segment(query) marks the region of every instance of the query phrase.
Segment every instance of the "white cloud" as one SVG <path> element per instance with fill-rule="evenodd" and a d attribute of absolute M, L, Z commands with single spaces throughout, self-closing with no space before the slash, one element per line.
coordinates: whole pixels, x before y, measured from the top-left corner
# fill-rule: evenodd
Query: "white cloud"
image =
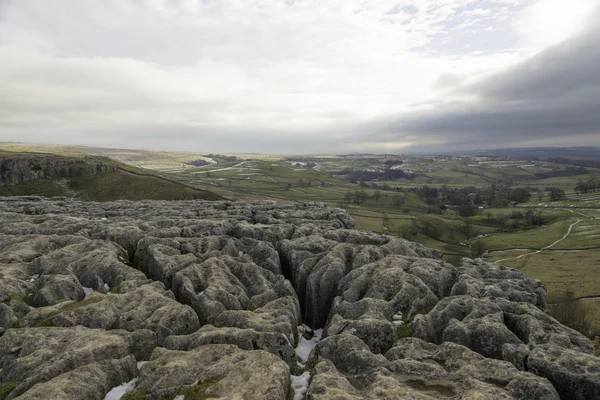
<path fill-rule="evenodd" d="M 536 52 L 555 44 L 559 43 L 569 38 L 577 35 L 587 28 L 588 19 L 599 6 L 598 0 L 579 0 L 575 1 L 555 0 L 537 0 L 525 9 L 522 16 L 516 24 L 522 39 L 522 45 L 528 50 L 532 52 Z"/>

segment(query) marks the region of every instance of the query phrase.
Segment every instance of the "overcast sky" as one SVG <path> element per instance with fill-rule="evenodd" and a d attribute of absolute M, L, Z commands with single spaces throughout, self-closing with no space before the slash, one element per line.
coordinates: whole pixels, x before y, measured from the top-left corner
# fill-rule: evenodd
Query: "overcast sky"
<path fill-rule="evenodd" d="M 61 0 L 0 0 L 0 141 L 71 144 L 110 147 L 224 152 L 309 153 L 442 151 L 499 147 L 600 145 L 600 5 L 598 0 Z"/>

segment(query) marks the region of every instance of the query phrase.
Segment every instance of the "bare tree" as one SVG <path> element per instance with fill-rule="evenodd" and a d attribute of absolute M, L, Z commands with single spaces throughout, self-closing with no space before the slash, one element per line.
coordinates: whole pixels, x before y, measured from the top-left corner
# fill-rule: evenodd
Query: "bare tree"
<path fill-rule="evenodd" d="M 381 192 L 379 190 L 375 190 L 374 193 L 374 198 L 377 203 L 379 203 L 379 201 L 381 198 Z"/>

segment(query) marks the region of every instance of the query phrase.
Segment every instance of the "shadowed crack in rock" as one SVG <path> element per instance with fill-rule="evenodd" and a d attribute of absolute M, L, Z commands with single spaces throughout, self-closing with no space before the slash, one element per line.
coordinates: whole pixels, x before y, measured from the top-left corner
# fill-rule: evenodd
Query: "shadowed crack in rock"
<path fill-rule="evenodd" d="M 267 399 L 307 398 L 312 399 L 434 399 L 438 398 L 549 399 L 600 399 L 600 365 L 589 339 L 557 322 L 547 312 L 545 286 L 512 269 L 494 263 L 465 259 L 458 268 L 443 261 L 440 253 L 403 239 L 353 229 L 354 221 L 345 211 L 312 204 L 283 205 L 268 201 L 245 202 L 159 201 L 89 203 L 63 198 L 0 198 L 0 384 L 9 398 L 103 399 L 128 390 L 130 398 L 169 399 L 177 397 Z M 319 331 L 311 338 L 309 327 Z"/>

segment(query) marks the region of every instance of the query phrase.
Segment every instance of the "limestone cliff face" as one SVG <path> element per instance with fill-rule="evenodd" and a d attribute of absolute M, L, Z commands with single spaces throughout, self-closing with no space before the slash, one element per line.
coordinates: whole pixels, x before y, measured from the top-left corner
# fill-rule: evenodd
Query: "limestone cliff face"
<path fill-rule="evenodd" d="M 353 220 L 344 210 L 327 208 L 320 204 L 277 204 L 273 202 L 129 201 L 99 203 L 29 197 L 0 198 L 0 387 L 9 399 L 101 399 L 114 390 L 134 389 L 127 398 L 163 399 L 184 398 L 279 400 L 306 398 L 310 400 L 364 399 L 413 400 L 454 399 L 541 400 L 600 399 L 600 363 L 588 338 L 556 321 L 547 312 L 545 285 L 514 270 L 495 263 L 466 259 L 457 267 L 444 262 L 440 253 L 400 238 L 355 230 Z"/>
<path fill-rule="evenodd" d="M 16 184 L 28 181 L 40 179 L 51 179 L 70 178 L 85 175 L 91 175 L 109 172 L 116 170 L 117 166 L 94 157 L 64 157 L 47 154 L 22 154 L 0 153 L 0 184 Z"/>

